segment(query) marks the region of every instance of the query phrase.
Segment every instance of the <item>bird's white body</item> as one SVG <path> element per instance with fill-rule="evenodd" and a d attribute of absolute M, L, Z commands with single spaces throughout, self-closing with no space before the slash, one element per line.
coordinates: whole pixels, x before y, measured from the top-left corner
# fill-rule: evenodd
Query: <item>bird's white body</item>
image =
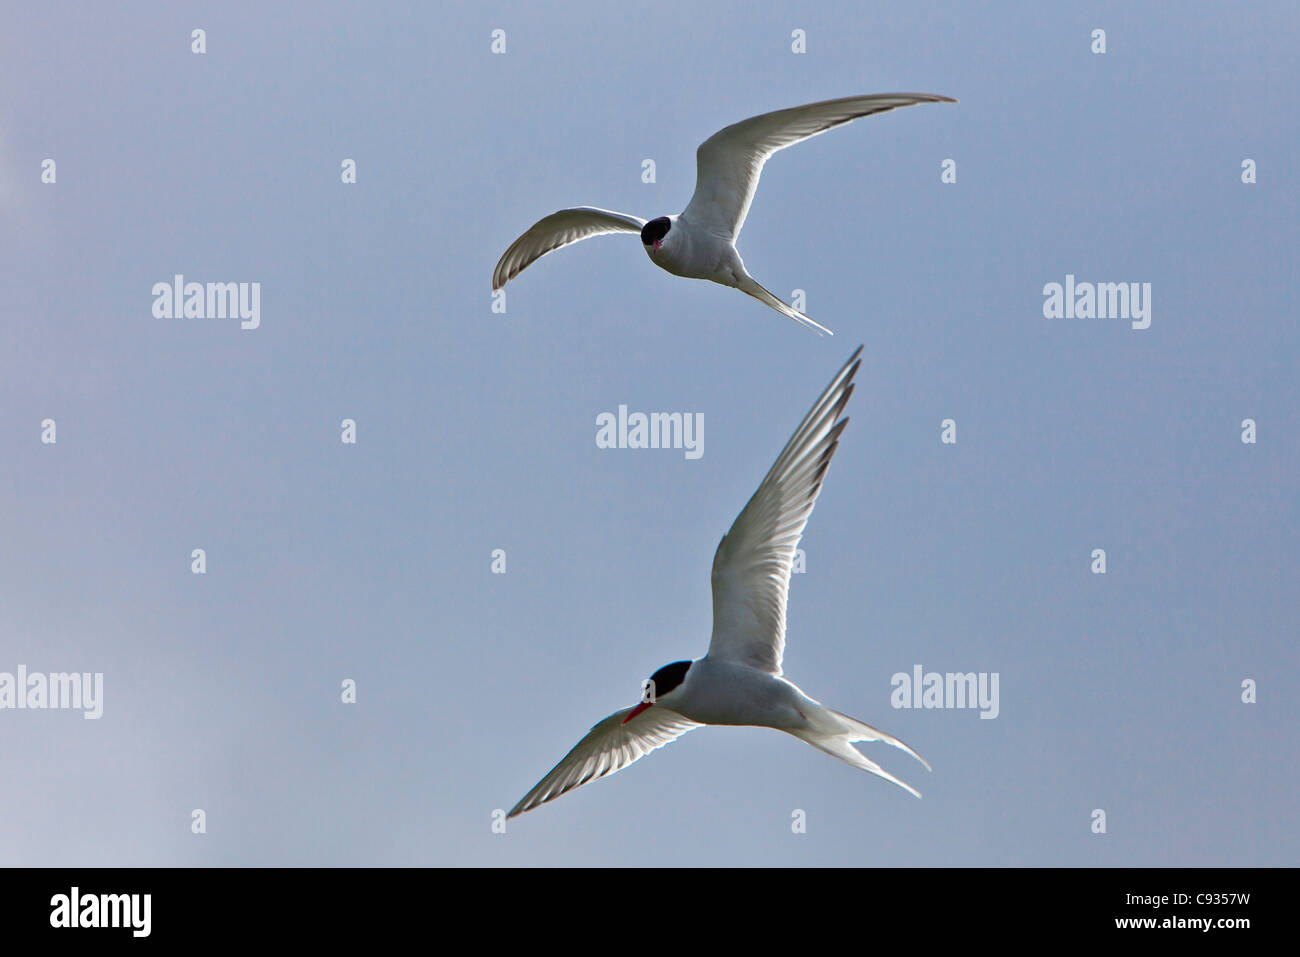
<path fill-rule="evenodd" d="M 671 274 L 682 277 L 712 281 L 727 286 L 735 287 L 748 275 L 734 245 L 725 238 L 696 227 L 681 214 L 666 217 L 672 225 L 658 247 L 644 246 L 647 255 L 653 263 Z"/>
<path fill-rule="evenodd" d="M 797 686 L 783 677 L 758 670 L 745 664 L 706 656 L 693 661 L 683 683 L 668 694 L 657 698 L 657 706 L 669 708 L 700 724 L 740 726 L 762 726 L 790 732 L 811 730 L 827 725 L 823 706 L 803 693 Z"/>
<path fill-rule="evenodd" d="M 846 97 L 763 114 L 732 124 L 709 137 L 698 149 L 696 190 L 682 213 L 649 221 L 633 215 L 594 207 L 571 207 L 542 218 L 514 241 L 498 261 L 493 274 L 494 293 L 539 258 L 556 249 L 593 236 L 621 232 L 641 233 L 643 246 L 652 262 L 675 276 L 705 280 L 736 288 L 805 326 L 829 335 L 829 330 L 767 291 L 747 272 L 735 245 L 756 191 L 761 171 L 768 158 L 782 149 L 862 117 L 922 103 L 956 102 L 943 96 L 904 93 Z"/>
<path fill-rule="evenodd" d="M 853 743 L 884 741 L 926 762 L 903 742 L 856 719 L 820 704 L 782 676 L 787 595 L 796 547 L 819 494 L 823 478 L 848 418 L 838 418 L 852 392 L 852 379 L 859 366 L 858 350 L 818 399 L 716 549 L 712 568 L 713 632 L 706 656 L 664 666 L 651 677 L 641 703 L 604 718 L 540 781 L 515 805 L 509 816 L 526 812 L 595 778 L 617 771 L 653 750 L 702 725 L 759 726 L 785 731 L 849 764 L 889 780 L 919 797 L 919 792 L 858 752 Z M 694 238 L 699 233 L 684 230 L 683 235 Z"/>

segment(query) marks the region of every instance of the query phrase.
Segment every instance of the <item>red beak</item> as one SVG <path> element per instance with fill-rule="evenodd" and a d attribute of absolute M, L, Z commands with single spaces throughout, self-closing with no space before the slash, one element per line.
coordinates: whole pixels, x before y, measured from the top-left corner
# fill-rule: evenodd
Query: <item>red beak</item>
<path fill-rule="evenodd" d="M 636 706 L 620 724 L 625 725 L 643 711 L 652 706 L 654 702 L 645 702 L 643 701 Z"/>

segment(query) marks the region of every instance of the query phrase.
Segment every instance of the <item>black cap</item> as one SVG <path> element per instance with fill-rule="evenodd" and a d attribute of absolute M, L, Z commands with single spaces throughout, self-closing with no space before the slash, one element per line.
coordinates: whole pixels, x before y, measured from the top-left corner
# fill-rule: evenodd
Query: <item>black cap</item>
<path fill-rule="evenodd" d="M 664 237 L 671 228 L 671 220 L 665 216 L 648 221 L 643 227 L 640 234 L 643 245 L 650 246 Z"/>

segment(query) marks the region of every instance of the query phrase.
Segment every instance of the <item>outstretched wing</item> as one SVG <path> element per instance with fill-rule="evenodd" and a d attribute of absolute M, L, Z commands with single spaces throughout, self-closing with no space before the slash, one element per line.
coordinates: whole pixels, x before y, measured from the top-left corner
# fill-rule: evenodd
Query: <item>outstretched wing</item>
<path fill-rule="evenodd" d="M 593 207 L 579 207 L 561 210 L 541 219 L 512 243 L 497 263 L 493 275 L 493 292 L 497 291 L 534 261 L 555 249 L 598 235 L 616 232 L 640 232 L 646 221 L 638 217 Z"/>
<path fill-rule="evenodd" d="M 712 567 L 713 631 L 707 657 L 735 660 L 779 676 L 785 642 L 787 597 L 795 550 L 815 504 L 827 468 L 848 418 L 836 421 L 853 392 L 852 379 L 860 365 L 860 346 L 831 382 L 785 446 L 762 483 L 719 544 Z"/>
<path fill-rule="evenodd" d="M 629 722 L 623 723 L 633 709 L 629 708 L 616 712 L 594 726 L 566 756 L 514 806 L 506 817 L 513 817 L 554 799 L 594 779 L 617 772 L 652 751 L 669 743 L 699 724 L 661 705 L 655 705 L 644 710 Z"/>
<path fill-rule="evenodd" d="M 765 162 L 775 152 L 858 118 L 920 103 L 956 101 L 945 96 L 903 93 L 860 96 L 830 100 L 759 115 L 728 126 L 707 139 L 697 150 L 697 183 L 695 192 L 681 218 L 733 242 L 742 228 Z"/>

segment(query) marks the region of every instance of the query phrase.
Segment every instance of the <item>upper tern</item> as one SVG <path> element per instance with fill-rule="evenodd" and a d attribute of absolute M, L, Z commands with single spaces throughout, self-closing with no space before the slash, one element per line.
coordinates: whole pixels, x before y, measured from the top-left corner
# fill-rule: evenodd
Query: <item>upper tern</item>
<path fill-rule="evenodd" d="M 891 781 L 919 798 L 919 792 L 860 753 L 853 743 L 881 741 L 906 751 L 929 769 L 929 764 L 903 742 L 856 719 L 818 703 L 781 675 L 785 640 L 787 595 L 796 548 L 816 502 L 826 470 L 848 419 L 838 419 L 853 390 L 852 380 L 860 365 L 860 346 L 814 404 L 718 547 L 712 564 L 713 632 L 707 655 L 692 661 L 677 661 L 658 669 L 646 683 L 641 702 L 604 718 L 512 808 L 507 817 L 517 816 L 597 778 L 617 771 L 700 725 L 766 726 L 787 732 L 847 763 Z"/>
<path fill-rule="evenodd" d="M 566 208 L 541 219 L 511 244 L 495 266 L 492 283 L 494 293 L 536 260 L 555 249 L 597 235 L 619 232 L 637 233 L 650 260 L 673 275 L 712 281 L 741 291 L 821 334 L 831 331 L 789 305 L 760 285 L 747 271 L 734 244 L 747 215 L 764 164 L 775 152 L 858 118 L 922 103 L 957 101 L 940 95 L 903 93 L 845 97 L 763 114 L 729 125 L 706 140 L 697 150 L 697 185 L 690 202 L 680 214 L 650 219 L 594 207 Z"/>

